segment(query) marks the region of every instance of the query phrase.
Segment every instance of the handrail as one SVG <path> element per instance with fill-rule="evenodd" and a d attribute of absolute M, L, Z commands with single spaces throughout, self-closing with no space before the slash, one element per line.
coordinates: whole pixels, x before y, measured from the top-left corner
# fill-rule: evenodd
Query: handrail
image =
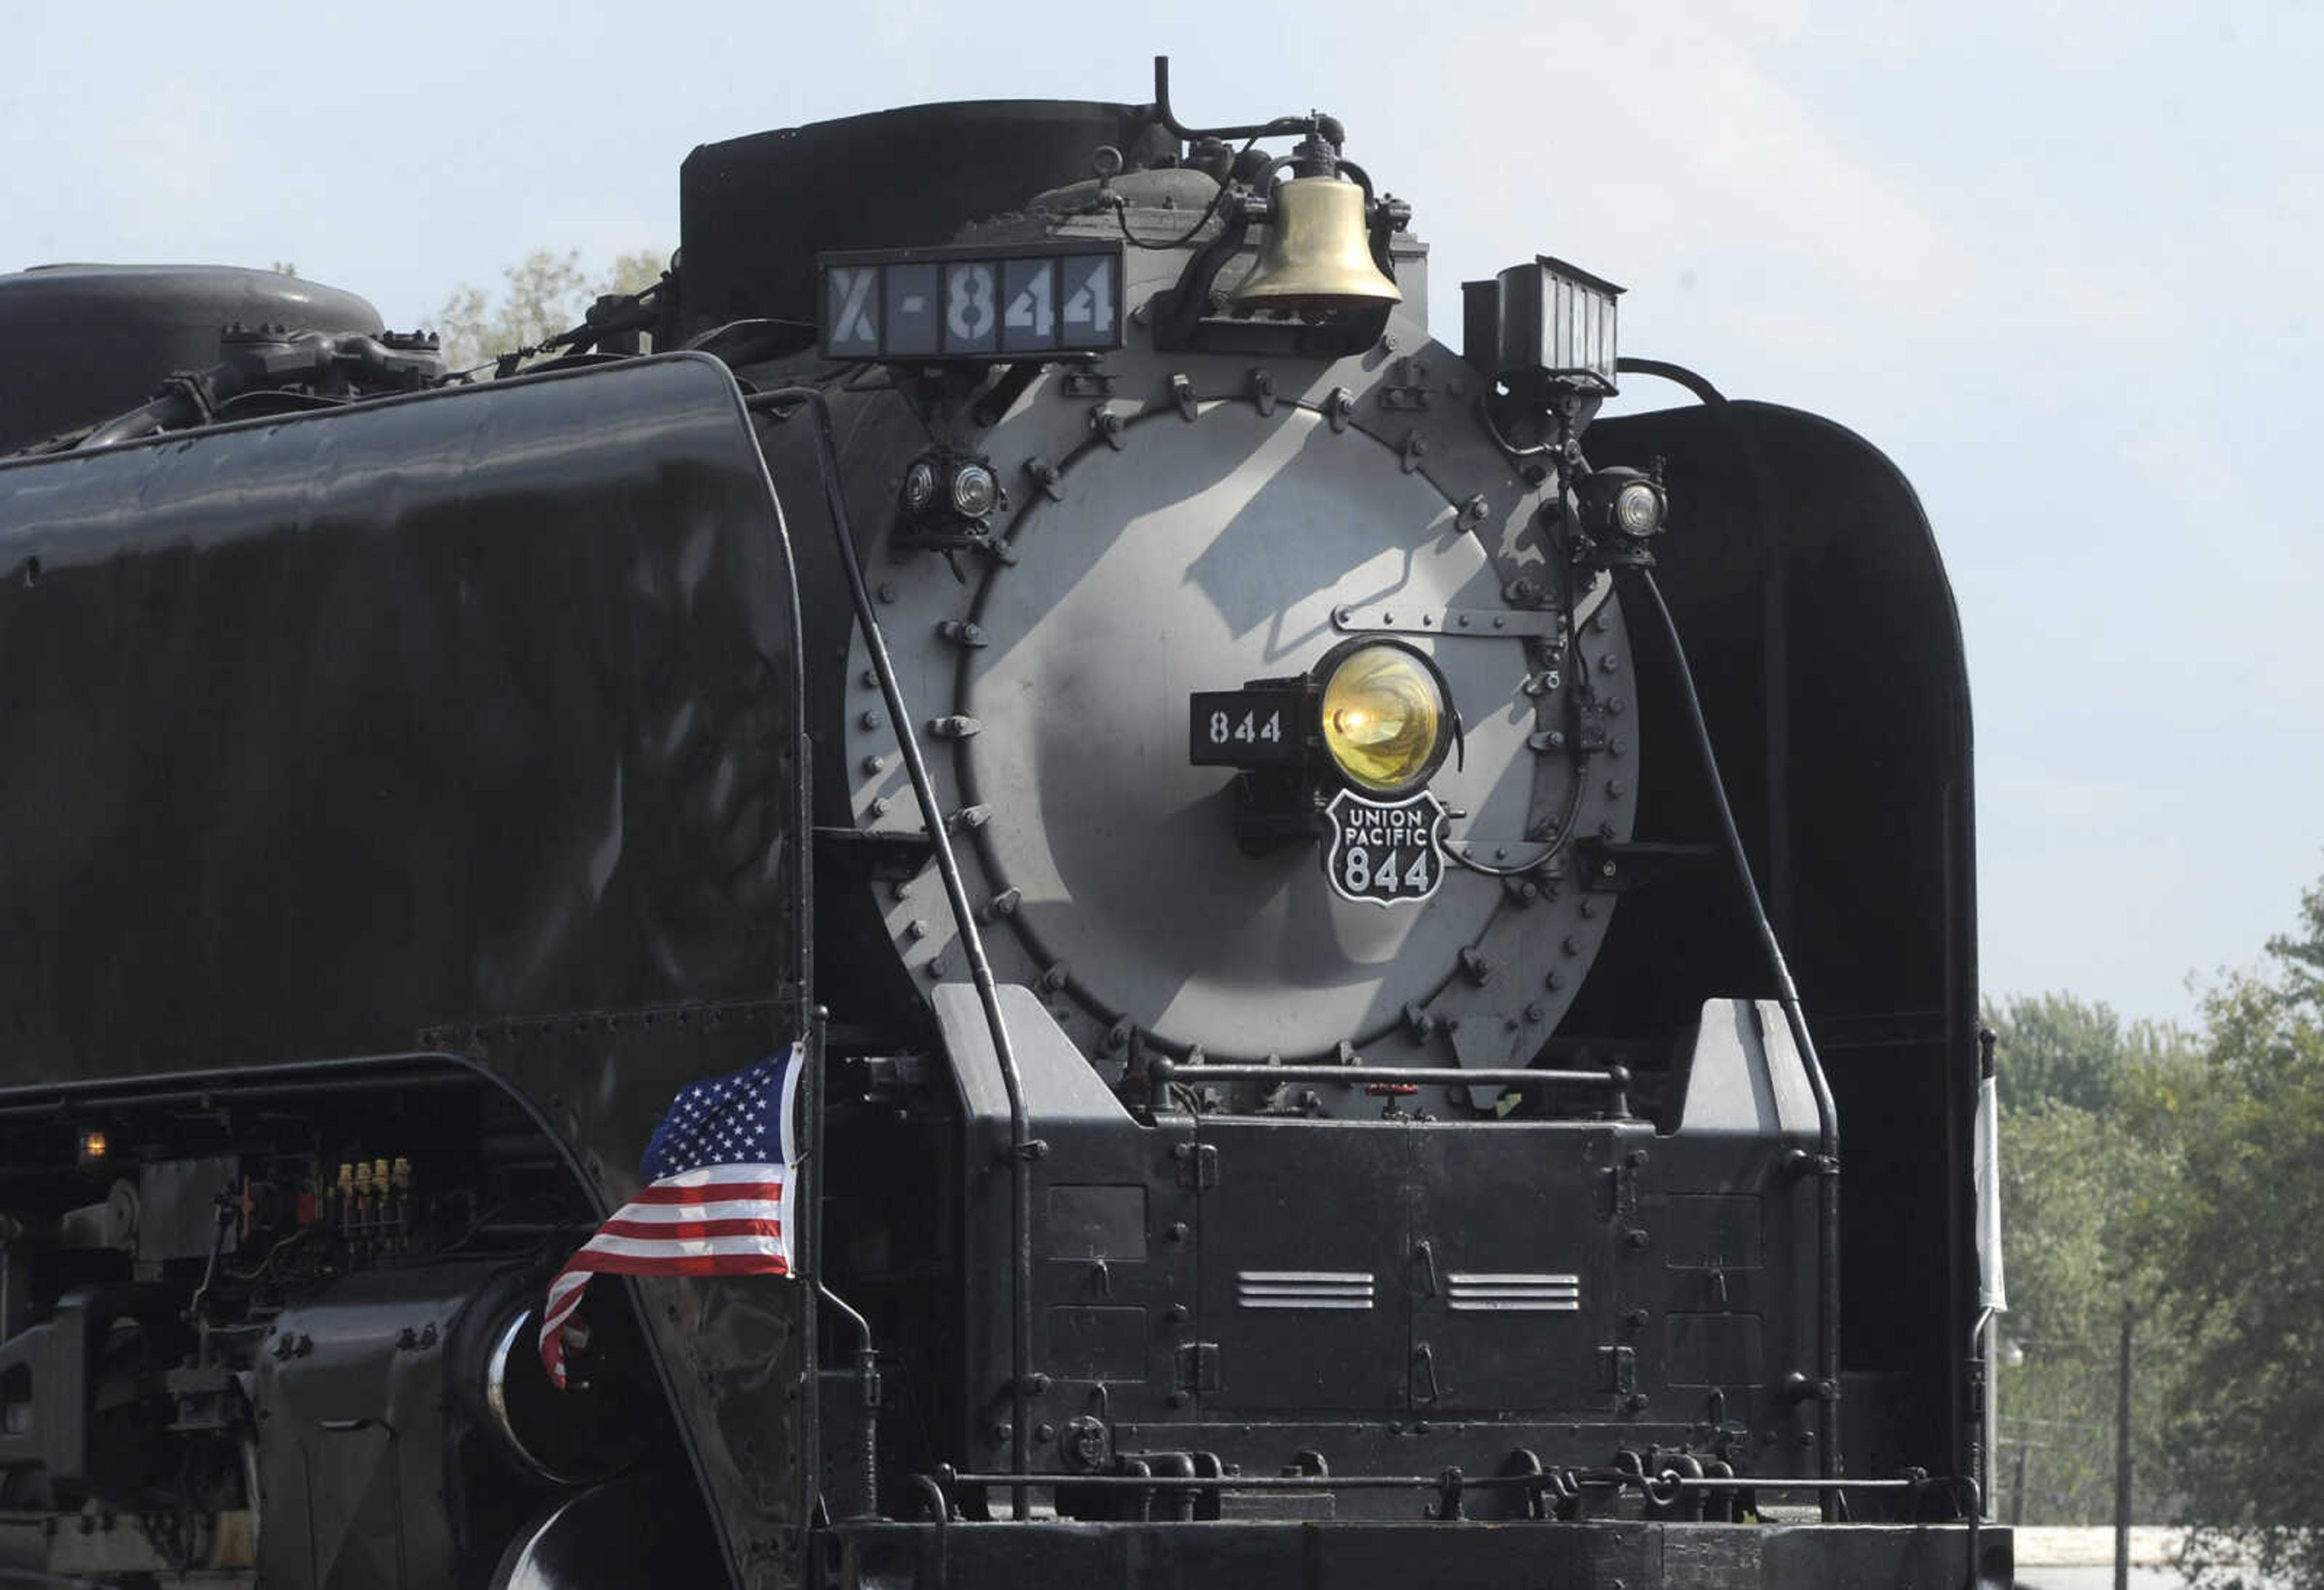
<path fill-rule="evenodd" d="M 1819 1465 L 1826 1482 L 1837 1480 L 1840 1464 L 1838 1405 L 1841 1376 L 1840 1268 L 1841 1263 L 1840 1221 L 1840 1137 L 1835 1101 L 1807 1022 L 1799 992 L 1759 893 L 1724 786 L 1712 741 L 1678 628 L 1649 568 L 1636 565 L 1625 571 L 1644 592 L 1662 630 L 1706 782 L 1740 893 L 1765 954 L 1781 1006 L 1809 1083 L 1819 1122 L 1819 1151 L 1813 1165 L 1818 1176 L 1819 1275 L 1819 1378 L 1813 1388 L 1818 1403 Z M 1839 1486 L 1827 1485 L 1823 1497 L 1829 1521 L 1838 1521 Z"/>
<path fill-rule="evenodd" d="M 828 400 L 817 388 L 793 386 L 761 391 L 744 400 L 752 411 L 804 406 L 813 413 L 815 450 L 827 508 L 858 621 L 924 822 L 993 1043 L 1010 1108 L 1013 1266 L 1011 1353 L 1011 1466 L 1019 1477 L 1012 1512 L 1020 1519 L 1029 1516 L 1029 1501 L 1022 1477 L 1028 1471 L 1028 1399 L 1030 1383 L 1032 1263 L 1030 1163 L 1033 1152 L 1021 1078 L 1000 1006 L 994 977 L 918 741 L 918 733 L 885 644 L 847 515 Z"/>

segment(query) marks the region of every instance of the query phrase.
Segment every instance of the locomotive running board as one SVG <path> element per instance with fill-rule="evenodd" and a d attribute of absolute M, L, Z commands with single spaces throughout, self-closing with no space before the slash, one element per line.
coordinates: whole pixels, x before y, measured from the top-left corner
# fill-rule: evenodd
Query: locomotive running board
<path fill-rule="evenodd" d="M 1026 1585 L 1102 1585 L 1128 1590 L 1180 1590 L 1184 1585 L 1266 1585 L 1282 1590 L 1411 1590 L 1414 1585 L 1456 1585 L 1470 1590 L 1789 1590 L 1810 1585 L 1879 1585 L 1886 1590 L 1974 1590 L 2012 1583 L 2015 1554 L 2010 1530 L 1958 1523 L 1748 1525 L 1602 1520 L 1570 1522 L 1220 1521 L 1194 1524 L 1135 1522 L 844 1524 L 834 1530 L 843 1566 L 835 1582 L 918 1590 L 1014 1590 Z"/>

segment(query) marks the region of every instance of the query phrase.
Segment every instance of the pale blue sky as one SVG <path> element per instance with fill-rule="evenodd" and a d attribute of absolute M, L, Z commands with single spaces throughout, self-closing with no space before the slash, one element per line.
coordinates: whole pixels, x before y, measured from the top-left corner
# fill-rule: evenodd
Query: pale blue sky
<path fill-rule="evenodd" d="M 1415 230 L 1432 244 L 1439 332 L 1457 343 L 1457 282 L 1548 251 L 1624 283 L 1624 351 L 1691 363 L 1729 391 L 1823 411 L 1884 446 L 1916 483 L 1937 526 L 1962 607 L 1978 706 L 1984 983 L 1995 994 L 2067 988 L 2137 1017 L 2188 1016 L 2187 973 L 2251 962 L 2324 868 L 2324 520 L 2305 472 L 2319 416 L 2318 250 L 2324 245 L 2324 15 L 2315 5 L 1811 4 L 1478 5 L 1347 0 L 1303 7 L 1077 5 L 454 5 L 421 0 L 386 8 L 12 5 L 10 93 L 0 98 L 0 270 L 52 260 L 297 262 L 302 273 L 362 292 L 404 326 L 539 245 L 578 247 L 590 261 L 677 242 L 677 165 L 693 143 L 860 110 L 951 97 L 1148 97 L 1151 53 L 1167 49 L 1183 115 L 1229 122 L 1319 106 L 1346 121 L 1351 155 L 1415 207 Z"/>

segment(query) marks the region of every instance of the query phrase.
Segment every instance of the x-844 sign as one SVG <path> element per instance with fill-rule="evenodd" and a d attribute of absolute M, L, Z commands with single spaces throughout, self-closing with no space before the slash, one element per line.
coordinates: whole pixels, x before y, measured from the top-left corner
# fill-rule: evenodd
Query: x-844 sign
<path fill-rule="evenodd" d="M 1373 802 L 1342 788 L 1324 808 L 1332 832 L 1324 858 L 1325 873 L 1333 890 L 1345 898 L 1386 907 L 1397 904 L 1416 904 L 1428 898 L 1440 885 L 1445 865 L 1439 838 L 1449 813 L 1434 795 L 1425 789 L 1396 802 Z"/>

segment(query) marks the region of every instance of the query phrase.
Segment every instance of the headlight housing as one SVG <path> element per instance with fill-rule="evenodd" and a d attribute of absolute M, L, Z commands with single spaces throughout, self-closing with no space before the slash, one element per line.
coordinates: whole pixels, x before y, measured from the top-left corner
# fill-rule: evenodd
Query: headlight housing
<path fill-rule="evenodd" d="M 1379 797 L 1402 797 L 1425 785 L 1441 765 L 1450 747 L 1453 720 L 1447 690 L 1433 662 L 1420 651 L 1398 641 L 1363 638 L 1333 649 L 1316 667 L 1314 676 L 1320 682 L 1319 726 L 1323 745 L 1335 769 L 1360 794 Z"/>

